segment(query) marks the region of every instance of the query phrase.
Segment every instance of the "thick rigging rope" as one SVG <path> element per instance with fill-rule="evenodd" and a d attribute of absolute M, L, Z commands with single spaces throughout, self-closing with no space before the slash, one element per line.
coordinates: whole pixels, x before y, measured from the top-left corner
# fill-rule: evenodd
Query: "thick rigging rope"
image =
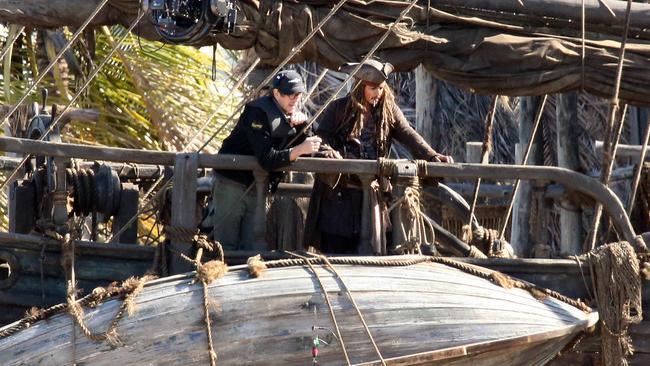
<path fill-rule="evenodd" d="M 521 165 L 526 166 L 528 163 L 528 159 L 535 141 L 536 134 L 542 118 L 544 109 L 549 95 L 545 94 L 540 103 L 535 119 L 534 123 L 524 155 L 522 159 Z M 521 180 L 517 179 L 514 184 L 513 189 L 506 212 L 504 216 L 502 226 L 499 237 L 501 239 L 505 239 L 505 234 L 510 218 Z"/>
<path fill-rule="evenodd" d="M 76 31 L 71 38 L 62 48 L 50 63 L 36 78 L 19 100 L 2 119 L 0 123 L 0 127 L 1 127 L 8 122 L 9 118 L 20 106 L 28 97 L 33 90 L 55 65 L 57 65 L 59 60 L 63 55 L 72 45 L 82 33 L 90 23 L 93 20 L 109 1 L 110 0 L 102 0 L 84 22 Z"/>
<path fill-rule="evenodd" d="M 614 90 L 614 95 L 612 96 L 609 116 L 608 121 L 609 132 L 603 152 L 603 167 L 601 173 L 601 183 L 608 185 L 615 160 L 615 156 L 619 141 L 620 135 L 624 121 L 625 113 L 622 114 L 619 125 L 615 127 L 615 121 L 616 115 L 619 109 L 619 94 L 625 56 L 625 49 L 628 37 L 630 22 L 630 17 L 632 0 L 628 0 L 627 4 L 623 37 L 620 48 Z M 588 246 L 588 250 L 592 250 L 595 246 L 598 235 L 598 231 L 603 209 L 602 204 L 597 203 L 595 209 L 590 234 L 586 242 Z M 614 141 L 613 145 L 610 150 L 609 142 Z"/>
<path fill-rule="evenodd" d="M 489 115 L 487 116 L 481 156 L 481 164 L 489 164 L 489 158 L 492 148 L 492 142 L 493 124 L 499 97 L 498 95 L 494 95 L 490 109 Z M 473 218 L 481 183 L 481 178 L 477 178 L 472 197 L 472 201 L 470 207 L 470 211 L 468 219 L 469 227 L 471 227 L 472 218 Z M 471 228 L 467 234 L 468 241 L 471 241 Z"/>

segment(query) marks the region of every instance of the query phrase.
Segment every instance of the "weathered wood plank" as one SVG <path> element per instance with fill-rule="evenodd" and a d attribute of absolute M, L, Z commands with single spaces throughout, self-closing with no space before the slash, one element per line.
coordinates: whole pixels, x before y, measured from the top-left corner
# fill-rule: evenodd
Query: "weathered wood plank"
<path fill-rule="evenodd" d="M 198 157 L 198 153 L 182 153 L 177 155 L 175 159 L 173 188 L 172 191 L 171 226 L 174 228 L 190 230 L 190 232 L 197 229 L 197 217 L 196 204 Z M 177 235 L 170 236 L 169 271 L 172 274 L 182 273 L 192 269 L 193 265 L 181 258 L 181 253 L 192 258 L 192 245 L 191 238 L 186 235 L 182 238 Z"/>
<path fill-rule="evenodd" d="M 575 171 L 580 171 L 578 131 L 578 96 L 576 91 L 558 94 L 556 101 L 556 109 L 557 127 L 556 136 L 558 160 L 558 166 Z M 577 255 L 582 253 L 582 216 L 580 208 L 574 205 L 565 195 L 560 202 L 560 252 L 570 254 Z"/>

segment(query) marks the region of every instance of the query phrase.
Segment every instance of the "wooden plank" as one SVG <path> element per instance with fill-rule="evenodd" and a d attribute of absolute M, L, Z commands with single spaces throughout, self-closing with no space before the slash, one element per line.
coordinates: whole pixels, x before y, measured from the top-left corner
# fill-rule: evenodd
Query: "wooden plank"
<path fill-rule="evenodd" d="M 112 257 L 126 260 L 131 259 L 148 259 L 153 258 L 155 248 L 151 247 L 137 246 L 112 243 L 100 243 L 84 241 L 74 241 L 75 245 L 75 251 L 77 256 L 84 255 L 92 255 L 98 257 Z M 33 235 L 0 232 L 0 245 L 6 249 L 16 249 L 29 250 L 40 253 L 44 244 L 47 252 L 55 251 L 59 253 L 61 244 L 55 240 Z"/>
<path fill-rule="evenodd" d="M 532 193 L 533 184 L 528 181 L 520 181 L 518 190 L 513 209 L 510 241 L 516 256 L 523 257 L 528 256 L 533 245 L 536 244 L 531 237 L 530 226 L 530 220 L 533 196 Z M 518 129 L 519 138 L 519 142 L 516 146 L 516 162 L 522 162 L 525 150 L 530 140 L 534 126 L 537 113 L 541 103 L 541 97 L 520 97 L 519 130 Z M 541 150 L 538 145 L 540 138 L 538 137 L 532 147 L 528 161 L 528 165 L 543 165 L 541 159 Z"/>
<path fill-rule="evenodd" d="M 197 230 L 196 204 L 198 157 L 198 153 L 181 153 L 176 156 L 174 168 L 174 176 L 172 196 L 172 207 L 171 226 L 179 228 L 193 230 Z M 169 273 L 174 274 L 186 272 L 192 269 L 193 265 L 184 260 L 180 255 L 181 253 L 191 258 L 193 249 L 191 241 L 185 241 L 171 236 L 170 243 L 171 250 L 169 254 L 170 261 L 169 266 Z"/>
<path fill-rule="evenodd" d="M 580 171 L 578 131 L 579 130 L 578 115 L 578 96 L 576 91 L 558 94 L 556 101 L 556 109 L 557 127 L 556 136 L 558 160 L 558 166 L 576 171 Z M 580 207 L 575 204 L 565 196 L 560 201 L 560 252 L 575 255 L 582 253 L 582 216 Z"/>
<path fill-rule="evenodd" d="M 415 123 L 416 131 L 436 150 L 440 150 L 441 132 L 438 123 L 435 123 L 434 117 L 436 112 L 437 94 L 438 89 L 435 76 L 428 70 L 423 65 L 419 65 L 415 70 L 415 110 L 416 118 Z"/>

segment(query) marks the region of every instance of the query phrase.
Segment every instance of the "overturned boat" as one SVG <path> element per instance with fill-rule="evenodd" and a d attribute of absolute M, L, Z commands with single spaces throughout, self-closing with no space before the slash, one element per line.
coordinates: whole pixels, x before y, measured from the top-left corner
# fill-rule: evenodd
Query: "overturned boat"
<path fill-rule="evenodd" d="M 0 334 L 14 333 L 0 340 L 0 363 L 4 365 L 32 365 L 90 363 L 98 365 L 173 364 L 208 364 L 212 351 L 220 364 L 279 364 L 288 365 L 392 364 L 409 365 L 441 363 L 459 365 L 479 363 L 483 365 L 530 365 L 545 364 L 581 333 L 595 325 L 599 316 L 582 303 L 569 300 L 557 294 L 479 267 L 438 257 L 402 256 L 394 257 L 316 258 L 260 262 L 263 273 L 256 279 L 246 266 L 236 266 L 206 287 L 206 293 L 193 272 L 148 282 L 134 300 L 135 312 L 120 318 L 124 311 L 123 300 L 115 298 L 84 308 L 83 324 L 93 335 L 89 338 L 84 335 L 70 314 L 58 314 L 27 327 L 19 322 L 0 328 Z M 114 327 L 112 342 L 93 340 L 97 333 Z"/>

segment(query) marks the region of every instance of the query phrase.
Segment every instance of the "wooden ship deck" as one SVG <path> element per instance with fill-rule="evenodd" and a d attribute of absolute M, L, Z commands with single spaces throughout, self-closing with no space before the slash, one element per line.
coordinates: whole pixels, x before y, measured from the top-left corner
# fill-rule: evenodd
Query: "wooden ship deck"
<path fill-rule="evenodd" d="M 447 164 L 388 160 L 396 166 L 410 166 L 418 178 L 446 179 L 472 190 L 476 201 L 481 179 L 497 182 L 523 181 L 509 243 L 520 258 L 467 258 L 475 249 L 439 224 L 435 229 L 438 249 L 454 258 L 435 256 L 332 259 L 304 252 L 293 243 L 255 252 L 213 250 L 209 256 L 225 260 L 232 269 L 212 278 L 207 265 L 224 264 L 216 260 L 201 262 L 202 254 L 218 246 L 203 241 L 201 229 L 213 169 L 252 170 L 257 201 L 255 243 L 267 242 L 266 173 L 251 156 L 215 155 L 183 147 L 178 153 L 60 143 L 60 128 L 72 117 L 70 108 L 125 38 L 115 41 L 107 57 L 87 74 L 71 101 L 48 112 L 33 105 L 28 123 L 13 137 L 0 137 L 0 151 L 26 157 L 0 160 L 0 169 L 14 172 L 1 185 L 9 188 L 9 232 L 0 233 L 0 327 L 0 364 L 142 364 L 208 364 L 274 364 L 465 365 L 613 365 L 627 357 L 630 365 L 650 364 L 650 344 L 649 301 L 648 235 L 630 223 L 630 210 L 608 186 L 624 121 L 619 104 L 649 106 L 650 4 L 567 0 L 527 0 L 518 3 L 445 0 L 435 3 L 418 1 L 329 2 L 177 1 L 97 0 L 80 2 L 78 14 L 69 14 L 64 1 L 32 1 L 4 3 L 0 19 L 39 28 L 74 26 L 76 38 L 89 26 L 122 23 L 129 32 L 174 44 L 221 45 L 233 49 L 257 49 L 258 55 L 231 90 L 237 90 L 259 62 L 280 69 L 289 63 L 308 59 L 328 68 L 380 55 L 405 72 L 419 64 L 416 128 L 430 140 L 444 137 L 433 129 L 435 78 L 492 97 L 479 158 L 466 161 L 488 161 L 492 124 L 501 95 L 522 96 L 517 165 Z M 578 172 L 575 124 L 578 102 L 574 89 L 609 99 L 600 180 Z M 377 161 L 301 158 L 283 170 L 300 173 L 356 174 L 366 183 L 378 175 L 401 176 Z M 544 166 L 539 157 L 526 158 L 536 147 L 535 135 L 548 95 L 559 92 L 555 108 L 558 167 Z M 547 220 L 532 215 L 554 204 L 560 206 L 560 258 L 527 258 L 533 244 L 547 245 Z M 471 230 L 480 224 L 457 197 L 441 184 L 427 192 L 435 202 L 468 219 Z M 593 237 L 583 243 L 576 206 L 594 206 Z M 275 197 L 307 198 L 312 186 L 283 182 Z M 46 70 L 14 104 L 1 107 L 3 125 L 24 105 Z M 370 242 L 369 186 L 365 185 L 361 244 Z M 637 186 L 643 168 L 650 131 L 643 147 L 631 147 L 639 163 L 633 170 Z M 616 245 L 598 241 L 601 208 L 611 224 L 605 237 Z M 259 253 L 268 267 L 258 279 L 252 264 L 242 265 Z M 145 209 L 158 220 L 144 236 L 139 221 Z M 599 248 L 630 248 L 624 256 L 600 257 Z M 611 260 L 609 278 L 595 265 L 601 259 Z M 79 118 L 99 119 L 96 111 L 77 110 Z M 154 273 L 162 278 L 140 282 L 128 279 Z M 263 87 L 264 82 L 244 96 L 237 110 Z M 603 302 L 607 280 L 617 297 Z M 350 74 L 324 104 L 329 104 L 351 78 Z M 18 35 L 3 46 L 2 57 L 9 54 Z M 629 334 L 634 354 L 624 345 Z M 106 334 L 92 333 L 89 329 L 108 329 Z M 50 70 L 71 40 L 48 66 Z M 504 186 L 491 187 L 503 196 Z M 272 268 L 291 261 L 292 267 Z M 110 282 L 125 281 L 121 287 Z"/>

